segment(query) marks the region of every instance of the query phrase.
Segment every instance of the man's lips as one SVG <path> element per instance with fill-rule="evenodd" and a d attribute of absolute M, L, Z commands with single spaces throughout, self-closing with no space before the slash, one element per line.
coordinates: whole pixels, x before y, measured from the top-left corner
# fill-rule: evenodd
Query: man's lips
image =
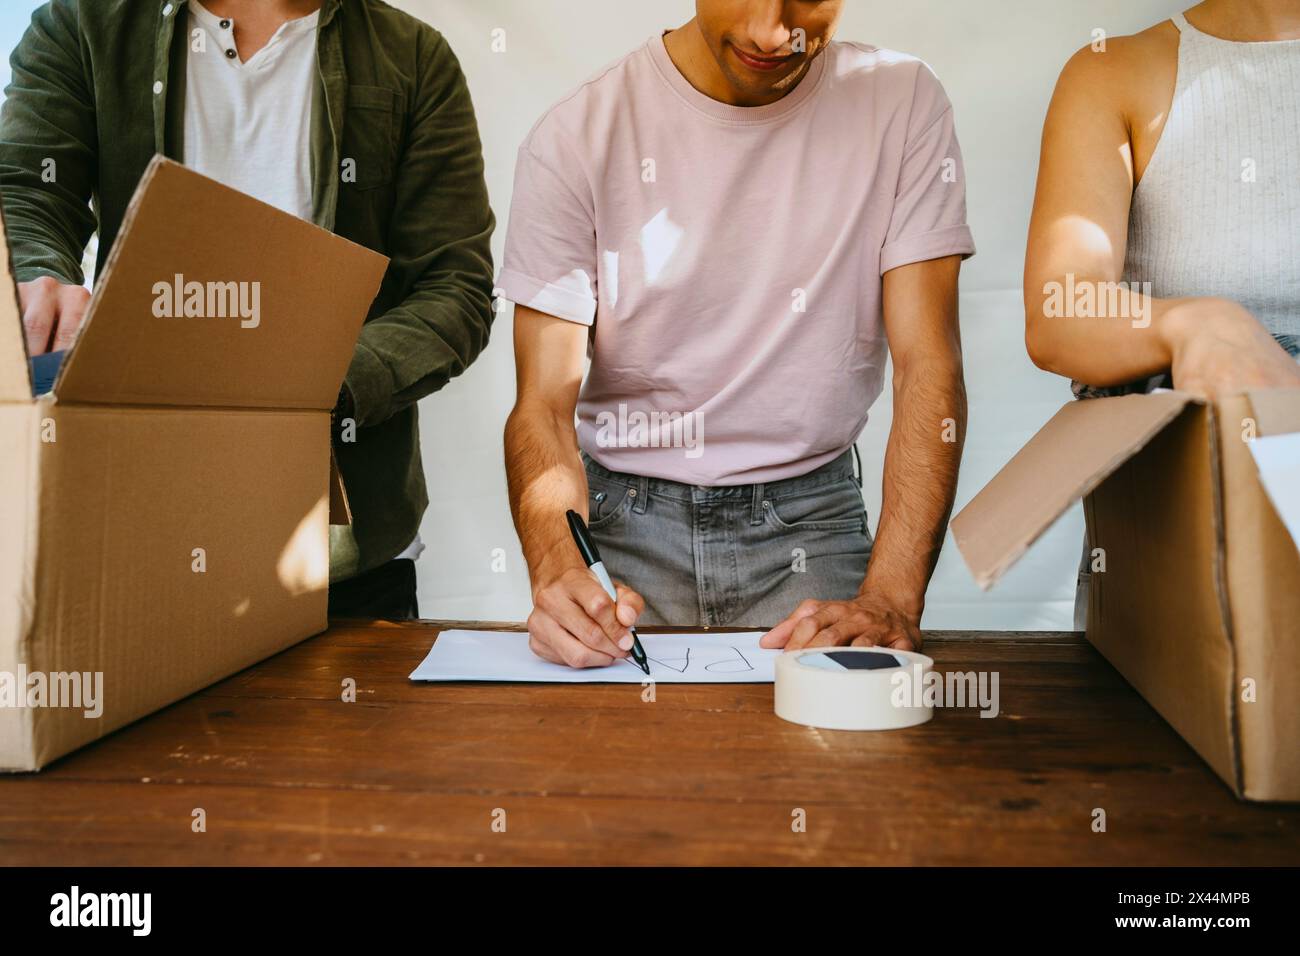
<path fill-rule="evenodd" d="M 757 71 L 768 72 L 778 69 L 788 63 L 795 58 L 795 54 L 778 57 L 761 57 L 749 54 L 734 46 L 733 51 L 742 64 Z"/>

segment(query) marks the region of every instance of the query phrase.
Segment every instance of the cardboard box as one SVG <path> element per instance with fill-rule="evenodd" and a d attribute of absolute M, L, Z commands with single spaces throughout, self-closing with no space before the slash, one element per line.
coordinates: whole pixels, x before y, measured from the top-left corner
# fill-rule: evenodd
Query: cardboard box
<path fill-rule="evenodd" d="M 6 257 L 0 313 L 0 770 L 31 770 L 326 628 L 330 478 L 330 417 L 357 335 L 386 270 L 386 258 L 158 157 L 144 175 L 96 288 L 79 339 L 62 364 L 52 394 L 34 399 L 15 289 Z"/>
<path fill-rule="evenodd" d="M 1105 571 L 1093 572 L 1086 637 L 1240 796 L 1252 800 L 1300 800 L 1300 552 L 1262 483 L 1248 439 L 1300 432 L 1300 390 L 1231 395 L 1208 405 L 1177 391 L 1072 402 L 1064 407 L 951 522 L 955 540 L 979 585 L 989 588 L 1072 503 L 1084 497 L 1090 548 L 1100 549 Z M 1283 490 L 1294 507 L 1298 487 Z"/>

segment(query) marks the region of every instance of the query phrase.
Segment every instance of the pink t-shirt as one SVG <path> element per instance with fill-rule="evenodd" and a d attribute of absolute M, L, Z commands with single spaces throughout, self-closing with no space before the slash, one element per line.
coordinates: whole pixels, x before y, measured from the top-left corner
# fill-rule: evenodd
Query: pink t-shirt
<path fill-rule="evenodd" d="M 613 470 L 707 486 L 769 482 L 807 473 L 846 451 L 859 435 L 882 385 L 887 351 L 882 319 L 882 274 L 909 263 L 975 251 L 965 219 L 964 173 L 949 101 L 934 74 L 916 58 L 856 43 L 832 42 L 793 91 L 769 106 L 735 107 L 695 91 L 674 65 L 657 36 L 560 101 L 539 120 L 519 150 L 504 261 L 497 285 L 504 298 L 569 321 L 591 325 L 591 366 L 577 406 L 579 445 L 598 462 Z"/>

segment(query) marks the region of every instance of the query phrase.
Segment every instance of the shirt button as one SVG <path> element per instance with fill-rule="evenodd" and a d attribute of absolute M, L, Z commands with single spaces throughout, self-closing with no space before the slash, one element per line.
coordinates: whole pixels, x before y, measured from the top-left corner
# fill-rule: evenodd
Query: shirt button
<path fill-rule="evenodd" d="M 219 24 L 221 29 L 229 29 L 231 22 L 229 19 L 222 19 Z"/>
<path fill-rule="evenodd" d="M 163 89 L 163 84 L 160 80 L 154 82 L 152 89 L 155 95 L 162 93 Z"/>
<path fill-rule="evenodd" d="M 236 51 L 233 49 L 228 49 L 224 52 L 227 58 L 234 58 L 236 55 Z"/>
<path fill-rule="evenodd" d="M 174 9 L 173 3 L 167 3 L 162 10 L 163 17 L 170 16 Z"/>

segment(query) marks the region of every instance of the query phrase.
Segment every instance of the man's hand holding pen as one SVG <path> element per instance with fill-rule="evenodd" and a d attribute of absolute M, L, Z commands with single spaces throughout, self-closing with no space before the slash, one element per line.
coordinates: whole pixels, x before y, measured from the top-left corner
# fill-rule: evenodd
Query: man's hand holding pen
<path fill-rule="evenodd" d="M 531 650 L 545 660 L 574 667 L 601 667 L 632 656 L 633 638 L 630 629 L 645 607 L 641 595 L 616 582 L 617 601 L 609 596 L 587 568 L 578 564 L 534 590 L 534 608 L 527 621 Z"/>

